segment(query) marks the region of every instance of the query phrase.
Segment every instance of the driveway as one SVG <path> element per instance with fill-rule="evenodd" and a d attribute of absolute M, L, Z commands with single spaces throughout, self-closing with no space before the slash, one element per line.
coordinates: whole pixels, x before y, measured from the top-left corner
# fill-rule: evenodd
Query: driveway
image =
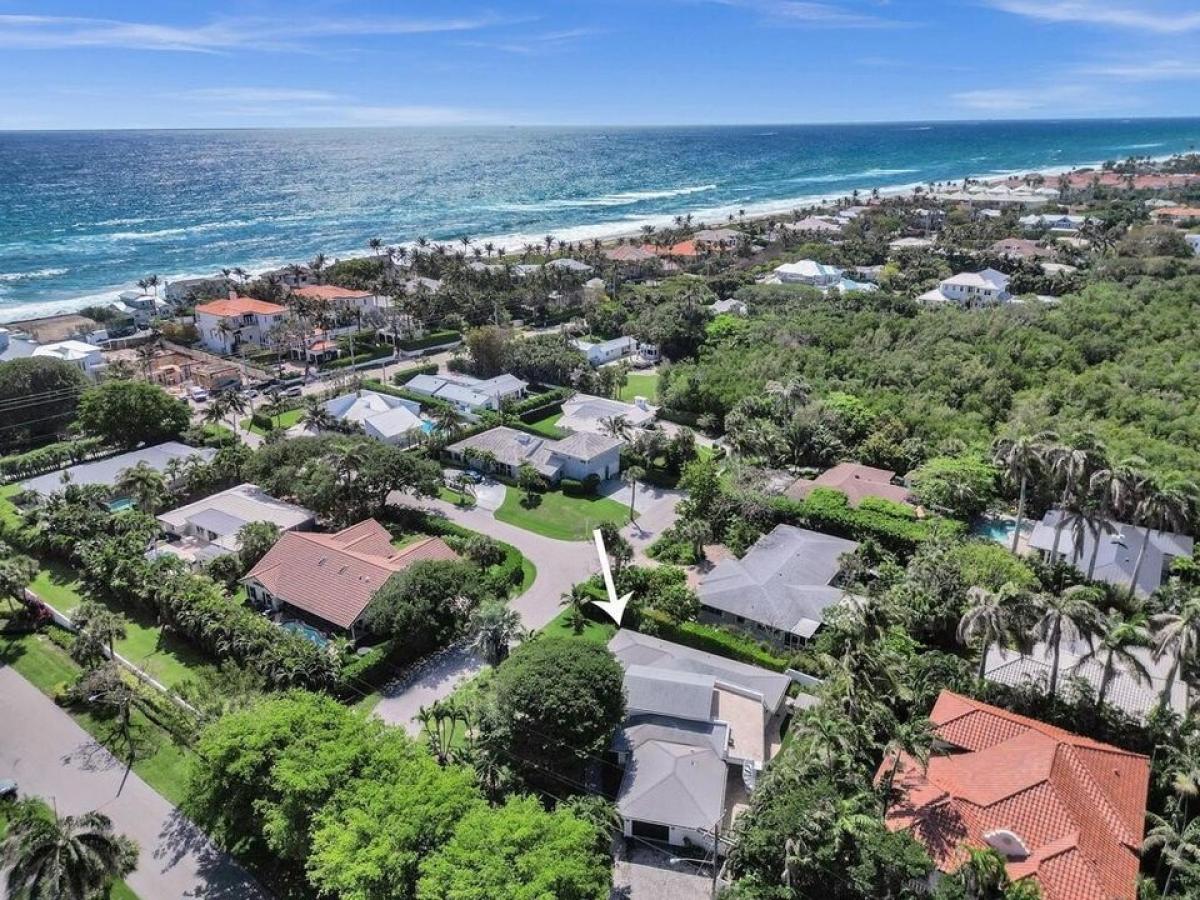
<path fill-rule="evenodd" d="M 575 584 L 586 579 L 600 569 L 594 545 L 591 541 L 569 542 L 547 538 L 495 519 L 491 511 L 478 507 L 462 508 L 439 499 L 420 503 L 425 509 L 442 514 L 458 524 L 514 546 L 532 562 L 538 571 L 533 585 L 509 604 L 519 613 L 526 628 L 533 630 L 542 628 L 560 612 L 559 599 Z M 414 731 L 412 718 L 422 706 L 449 695 L 458 684 L 479 670 L 482 663 L 466 649 L 445 651 L 427 662 L 422 668 L 387 686 L 374 712 L 386 722 Z M 387 500 L 395 505 L 413 505 L 412 495 L 393 493 Z"/>
<path fill-rule="evenodd" d="M 667 850 L 650 847 L 627 841 L 630 850 L 618 854 L 613 867 L 613 885 L 609 900 L 657 900 L 670 897 L 674 900 L 711 900 L 712 890 L 710 870 L 705 866 L 692 861 L 671 857 Z"/>
<path fill-rule="evenodd" d="M 12 777 L 18 782 L 22 795 L 41 797 L 56 807 L 61 816 L 98 810 L 112 819 L 114 830 L 135 840 L 141 849 L 138 867 L 125 881 L 144 900 L 183 900 L 190 897 L 212 900 L 237 900 L 268 897 L 236 862 L 220 850 L 190 821 L 100 745 L 55 704 L 10 667 L 0 667 L 0 721 L 7 723 L 0 730 L 0 777 Z"/>
<path fill-rule="evenodd" d="M 645 555 L 645 549 L 659 537 L 664 530 L 672 525 L 677 519 L 676 506 L 687 495 L 681 490 L 639 484 L 634 499 L 634 506 L 639 515 L 634 522 L 624 528 L 623 533 L 635 550 L 635 562 L 645 565 L 654 563 Z M 601 494 L 628 507 L 631 490 L 629 486 L 615 479 L 601 486 Z"/>

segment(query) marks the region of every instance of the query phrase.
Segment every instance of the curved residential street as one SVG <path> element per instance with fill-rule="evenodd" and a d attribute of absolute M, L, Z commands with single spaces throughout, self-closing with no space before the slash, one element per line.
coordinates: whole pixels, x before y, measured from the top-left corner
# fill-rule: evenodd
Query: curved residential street
<path fill-rule="evenodd" d="M 600 570 L 594 545 L 590 540 L 570 542 L 548 538 L 495 519 L 491 510 L 479 506 L 463 508 L 441 500 L 423 501 L 421 507 L 444 514 L 456 523 L 517 547 L 537 568 L 537 577 L 530 588 L 510 604 L 519 612 L 526 629 L 541 629 L 561 611 L 559 601 L 563 593 Z M 461 682 L 478 672 L 483 663 L 467 649 L 458 645 L 440 652 L 383 690 L 384 696 L 373 712 L 388 723 L 405 727 L 412 734 L 421 728 L 414 718 L 422 707 L 449 695 Z M 623 529 L 639 560 L 644 562 L 644 548 L 675 520 L 675 506 L 682 496 L 680 492 L 640 486 L 634 503 L 639 512 L 639 520 Z M 628 487 L 613 481 L 604 492 L 617 502 L 629 503 Z M 396 493 L 388 501 L 398 505 L 414 505 L 412 496 Z"/>
<path fill-rule="evenodd" d="M 251 900 L 268 897 L 239 865 L 216 846 L 187 818 L 99 744 L 48 698 L 9 666 L 0 667 L 0 721 L 8 724 L 0 730 L 0 776 L 16 780 L 22 796 L 39 796 L 56 807 L 59 815 L 73 815 L 97 809 L 111 819 L 115 830 L 138 842 L 140 851 L 138 867 L 125 881 L 143 900 L 182 900 L 199 897 L 208 900 Z"/>

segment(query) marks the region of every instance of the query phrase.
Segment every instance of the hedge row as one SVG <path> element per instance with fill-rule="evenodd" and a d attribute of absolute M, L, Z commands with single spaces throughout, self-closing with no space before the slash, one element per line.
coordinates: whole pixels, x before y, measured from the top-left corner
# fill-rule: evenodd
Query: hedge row
<path fill-rule="evenodd" d="M 505 405 L 505 411 L 519 417 L 522 421 L 527 422 L 537 421 L 557 412 L 561 411 L 563 403 L 573 395 L 574 390 L 564 387 L 557 387 L 540 394 L 528 397 L 510 405 Z"/>
<path fill-rule="evenodd" d="M 642 609 L 640 614 L 643 621 L 642 630 L 656 636 L 691 648 L 780 672 L 784 671 L 790 664 L 790 659 L 778 655 L 762 643 L 745 636 L 697 622 L 686 622 L 676 625 L 662 612 L 652 609 Z"/>
<path fill-rule="evenodd" d="M 55 443 L 23 453 L 0 458 L 0 480 L 6 481 L 32 477 L 103 455 L 112 452 L 105 446 L 100 438 L 82 438 Z"/>
<path fill-rule="evenodd" d="M 805 500 L 799 501 L 784 497 L 771 498 L 770 506 L 781 521 L 858 541 L 871 538 L 887 549 L 904 554 L 912 553 L 919 544 L 929 538 L 934 530 L 961 531 L 965 528 L 964 524 L 939 518 L 917 519 L 914 513 L 894 514 L 889 510 L 881 509 L 879 504 L 863 504 L 856 508 L 851 507 L 846 496 L 838 491 L 826 488 L 814 488 Z"/>
<path fill-rule="evenodd" d="M 402 386 L 406 384 L 418 375 L 436 375 L 440 369 L 436 363 L 431 363 L 410 368 L 404 370 L 393 374 L 392 381 L 396 386 Z"/>
<path fill-rule="evenodd" d="M 364 379 L 363 384 L 364 389 L 402 398 L 419 403 L 428 410 L 453 409 L 453 406 L 445 401 L 426 395 L 413 392 L 400 387 L 389 385 L 376 379 Z"/>
<path fill-rule="evenodd" d="M 422 337 L 398 341 L 397 346 L 401 349 L 407 351 L 420 350 L 461 341 L 462 336 L 460 332 L 451 330 L 443 330 L 429 333 Z"/>
<path fill-rule="evenodd" d="M 387 345 L 374 345 L 368 350 L 358 348 L 353 356 L 345 355 L 321 365 L 322 371 L 327 371 L 350 367 L 352 365 L 359 365 L 373 361 L 390 357 L 394 355 L 394 348 Z"/>

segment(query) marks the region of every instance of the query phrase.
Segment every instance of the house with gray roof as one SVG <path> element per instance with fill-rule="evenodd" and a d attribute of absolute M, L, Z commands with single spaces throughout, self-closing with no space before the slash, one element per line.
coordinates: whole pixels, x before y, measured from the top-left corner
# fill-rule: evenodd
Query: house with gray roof
<path fill-rule="evenodd" d="M 562 404 L 562 414 L 555 424 L 558 428 L 573 432 L 606 433 L 604 422 L 609 419 L 622 418 L 630 429 L 644 428 L 654 421 L 658 410 L 643 397 L 637 397 L 633 404 L 593 395 L 577 393 Z"/>
<path fill-rule="evenodd" d="M 602 481 L 616 477 L 620 471 L 620 451 L 624 444 L 621 440 L 603 435 L 583 432 L 573 434 L 561 440 L 553 440 L 505 426 L 499 426 L 466 438 L 447 447 L 444 454 L 453 461 L 496 473 L 509 478 L 516 478 L 522 465 L 528 464 L 551 482 L 566 478 L 583 481 L 594 475 Z"/>
<path fill-rule="evenodd" d="M 196 448 L 174 441 L 169 441 L 161 444 L 90 462 L 83 463 L 36 477 L 23 482 L 21 486 L 22 491 L 31 491 L 43 498 L 61 491 L 67 483 L 80 486 L 91 485 L 114 487 L 125 470 L 135 467 L 140 463 L 145 463 L 157 471 L 166 473 L 174 460 L 183 461 L 193 456 L 207 463 L 217 454 L 214 448 Z"/>
<path fill-rule="evenodd" d="M 638 341 L 634 338 L 627 335 L 613 339 L 599 342 L 593 342 L 580 339 L 573 339 L 572 345 L 585 354 L 590 365 L 597 366 L 616 361 L 636 353 L 639 348 Z"/>
<path fill-rule="evenodd" d="M 845 595 L 838 583 L 842 568 L 841 557 L 857 548 L 856 542 L 788 525 L 779 525 L 771 532 L 761 537 L 742 559 L 728 559 L 719 563 L 701 579 L 698 589 L 702 619 L 743 629 L 785 646 L 799 646 L 821 628 L 826 610 L 842 601 Z"/>
<path fill-rule="evenodd" d="M 471 415 L 484 409 L 499 410 L 505 401 L 518 399 L 526 395 L 528 383 L 510 374 L 504 373 L 489 379 L 481 379 L 462 374 L 447 373 L 443 374 L 419 374 L 408 381 L 404 386 L 409 391 L 451 403 L 460 413 Z"/>
<path fill-rule="evenodd" d="M 1049 510 L 1035 526 L 1029 541 L 1030 547 L 1042 552 L 1045 557 L 1067 562 L 1083 575 L 1090 573 L 1093 580 L 1105 582 L 1128 590 L 1137 569 L 1137 582 L 1133 592 L 1140 597 L 1147 597 L 1159 587 L 1166 575 L 1172 560 L 1179 557 L 1192 557 L 1194 540 L 1182 534 L 1147 529 L 1115 521 L 1102 522 L 1064 513 L 1060 510 Z M 1143 556 L 1139 570 L 1138 557 Z"/>
<path fill-rule="evenodd" d="M 1175 654 L 1167 653 L 1156 659 L 1151 648 L 1134 646 L 1126 649 L 1130 659 L 1113 656 L 1108 684 L 1104 691 L 1104 700 L 1137 720 L 1144 721 L 1152 709 L 1164 702 L 1169 709 L 1181 717 L 1187 715 L 1189 703 L 1187 682 L 1177 667 Z M 1051 645 L 1039 641 L 1025 652 L 996 645 L 988 648 L 984 674 L 987 680 L 1015 687 L 1033 685 L 1044 691 L 1048 688 L 1054 653 Z M 1081 640 L 1062 642 L 1059 652 L 1059 672 L 1055 693 L 1062 695 L 1072 690 L 1072 680 L 1083 680 L 1098 697 L 1102 686 L 1107 656 L 1102 647 Z"/>
<path fill-rule="evenodd" d="M 781 747 L 781 726 L 787 711 L 788 676 L 621 628 L 607 645 L 625 670 L 626 719 L 614 739 L 613 749 L 624 772 L 616 800 L 625 835 L 677 845 L 691 844 L 712 850 L 714 829 L 743 807 L 745 795 L 755 787 L 757 775 Z"/>

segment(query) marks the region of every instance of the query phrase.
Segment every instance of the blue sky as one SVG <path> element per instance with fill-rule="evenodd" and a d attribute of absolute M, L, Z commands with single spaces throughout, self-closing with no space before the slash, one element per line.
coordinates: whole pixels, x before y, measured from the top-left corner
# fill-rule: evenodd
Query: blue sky
<path fill-rule="evenodd" d="M 0 128 L 200 127 L 491 124 L 645 124 L 807 122 L 1104 116 L 1184 116 L 1200 114 L 1200 4 L 1193 0 L 596 0 L 506 0 L 401 2 L 321 0 L 100 0 L 0 0 Z"/>

